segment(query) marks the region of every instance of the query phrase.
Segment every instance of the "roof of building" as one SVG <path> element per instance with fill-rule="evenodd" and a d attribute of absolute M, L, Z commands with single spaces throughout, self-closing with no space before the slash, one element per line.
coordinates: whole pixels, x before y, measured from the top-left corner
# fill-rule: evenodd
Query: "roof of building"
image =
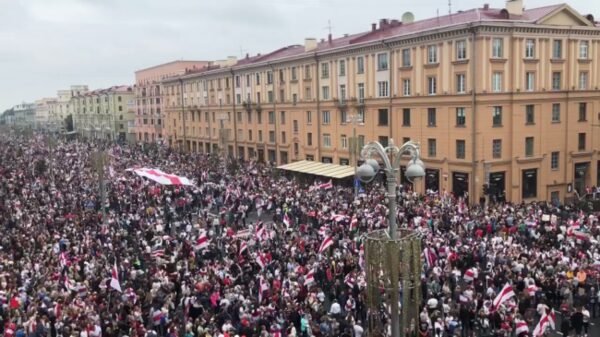
<path fill-rule="evenodd" d="M 211 61 L 195 60 L 176 60 L 172 61 L 156 65 L 145 68 L 140 69 L 135 71 L 135 73 L 137 73 L 162 67 L 163 67 L 179 63 L 186 64 L 204 63 L 208 63 Z"/>
<path fill-rule="evenodd" d="M 99 89 L 88 91 L 82 92 L 78 95 L 75 95 L 75 97 L 85 97 L 92 96 L 100 94 L 113 93 L 120 93 L 133 92 L 133 86 L 129 85 L 116 85 L 118 86 L 114 86 L 107 88 L 103 89 Z"/>
<path fill-rule="evenodd" d="M 340 165 L 324 163 L 312 161 L 303 160 L 287 164 L 285 164 L 278 167 L 280 169 L 300 173 L 321 176 L 330 178 L 339 179 L 345 178 L 351 176 L 355 174 L 353 166 Z"/>
<path fill-rule="evenodd" d="M 331 38 L 319 40 L 315 48 L 307 51 L 304 45 L 292 45 L 283 47 L 266 54 L 251 56 L 247 56 L 237 61 L 233 68 L 252 65 L 267 64 L 272 62 L 279 61 L 331 51 L 353 45 L 357 46 L 377 42 L 448 27 L 463 25 L 476 22 L 507 22 L 531 24 L 543 24 L 544 20 L 558 12 L 564 10 L 570 11 L 573 15 L 578 17 L 591 27 L 600 27 L 600 22 L 588 22 L 594 18 L 584 18 L 566 4 L 557 4 L 524 10 L 521 15 L 510 14 L 505 8 L 491 8 L 486 5 L 482 7 L 407 23 L 396 20 L 381 19 L 378 26 L 373 24 L 372 30 L 336 38 Z M 222 68 L 221 66 L 210 65 L 189 71 L 182 77 L 194 74 L 205 73 Z M 173 80 L 182 76 L 174 76 L 167 79 Z"/>

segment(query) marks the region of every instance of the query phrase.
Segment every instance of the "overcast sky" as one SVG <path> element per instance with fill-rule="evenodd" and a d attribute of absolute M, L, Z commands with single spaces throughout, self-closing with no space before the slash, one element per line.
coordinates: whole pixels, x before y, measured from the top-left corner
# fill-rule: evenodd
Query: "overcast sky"
<path fill-rule="evenodd" d="M 66 89 L 72 84 L 86 84 L 93 89 L 119 84 L 133 84 L 135 70 L 177 59 L 196 60 L 209 60 L 222 59 L 230 55 L 265 53 L 283 46 L 303 43 L 305 37 L 323 38 L 327 36 L 327 26 L 330 19 L 334 37 L 369 30 L 370 24 L 381 18 L 400 18 L 405 11 L 413 12 L 417 20 L 435 16 L 438 9 L 441 16 L 448 13 L 448 0 L 195 0 L 0 0 L 0 111 L 22 102 L 54 96 L 59 89 Z M 487 1 L 491 7 L 504 7 L 504 0 L 452 0 L 452 12 L 481 6 Z M 582 14 L 592 13 L 600 19 L 600 0 L 572 0 L 568 3 Z M 557 3 L 562 1 L 524 0 L 524 7 L 531 8 Z"/>

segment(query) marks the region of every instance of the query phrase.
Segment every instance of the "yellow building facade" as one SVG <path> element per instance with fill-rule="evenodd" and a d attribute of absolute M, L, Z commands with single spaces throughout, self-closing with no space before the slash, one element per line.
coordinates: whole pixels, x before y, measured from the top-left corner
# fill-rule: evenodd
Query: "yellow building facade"
<path fill-rule="evenodd" d="M 600 113 L 600 27 L 591 16 L 582 16 L 566 4 L 523 10 L 521 1 L 509 1 L 506 8 L 496 9 L 486 7 L 421 21 L 382 20 L 367 32 L 324 40 L 306 39 L 305 44 L 285 47 L 268 54 L 224 61 L 188 74 L 163 80 L 165 138 L 170 145 L 190 152 L 208 152 L 222 149 L 232 156 L 272 161 L 281 164 L 305 159 L 345 165 L 353 164 L 352 147 L 355 132 L 358 145 L 375 140 L 385 144 L 392 137 L 396 144 L 412 139 L 420 142 L 422 158 L 427 167 L 425 179 L 417 183 L 416 190 L 446 191 L 468 196 L 472 203 L 481 197 L 483 184 L 487 183 L 498 197 L 502 194 L 508 200 L 560 200 L 599 182 Z"/>

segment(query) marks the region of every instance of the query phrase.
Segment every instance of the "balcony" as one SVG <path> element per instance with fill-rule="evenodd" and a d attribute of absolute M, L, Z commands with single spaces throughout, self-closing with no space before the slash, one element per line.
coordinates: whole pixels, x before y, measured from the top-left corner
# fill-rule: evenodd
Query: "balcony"
<path fill-rule="evenodd" d="M 347 99 L 334 99 L 334 103 L 337 108 L 341 110 L 344 110 L 348 108 L 348 104 L 357 100 L 354 98 L 349 98 Z"/>
<path fill-rule="evenodd" d="M 251 112 L 253 105 L 253 104 L 248 101 L 244 101 L 242 104 L 244 109 L 248 112 Z"/>
<path fill-rule="evenodd" d="M 255 110 L 259 113 L 262 112 L 262 107 L 260 103 L 253 103 L 252 105 Z"/>

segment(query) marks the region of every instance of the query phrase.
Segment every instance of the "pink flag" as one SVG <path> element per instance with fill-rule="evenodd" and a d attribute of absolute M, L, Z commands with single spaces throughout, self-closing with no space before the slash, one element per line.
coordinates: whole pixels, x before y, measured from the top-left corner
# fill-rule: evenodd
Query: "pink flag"
<path fill-rule="evenodd" d="M 115 261 L 115 263 L 112 269 L 112 273 L 111 277 L 110 286 L 114 289 L 120 292 L 122 292 L 118 276 L 118 270 Z"/>
<path fill-rule="evenodd" d="M 507 283 L 498 294 L 494 300 L 493 299 L 493 303 L 492 310 L 495 311 L 499 308 L 501 304 L 507 301 L 511 298 L 515 296 L 512 286 Z"/>
<path fill-rule="evenodd" d="M 321 244 L 319 249 L 319 253 L 323 253 L 326 249 L 332 245 L 333 245 L 333 241 L 331 237 L 329 236 L 327 236 Z"/>

